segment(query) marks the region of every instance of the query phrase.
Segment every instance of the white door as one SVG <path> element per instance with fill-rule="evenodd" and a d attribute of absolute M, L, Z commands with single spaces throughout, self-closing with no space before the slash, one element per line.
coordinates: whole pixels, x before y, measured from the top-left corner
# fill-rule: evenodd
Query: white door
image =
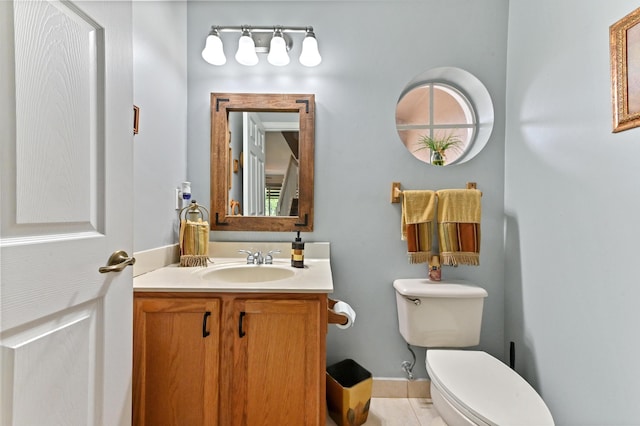
<path fill-rule="evenodd" d="M 243 151 L 246 153 L 245 158 L 248 164 L 245 164 L 245 174 L 243 177 L 243 207 L 244 215 L 255 216 L 263 216 L 265 212 L 265 129 L 258 115 L 254 113 L 243 112 Z"/>
<path fill-rule="evenodd" d="M 99 273 L 113 251 L 124 250 L 132 255 L 132 72 L 131 3 L 127 1 L 19 1 L 0 1 L 0 191 L 0 424 L 20 426 L 66 425 L 123 425 L 131 423 L 132 292 L 132 267 L 119 272 Z"/>

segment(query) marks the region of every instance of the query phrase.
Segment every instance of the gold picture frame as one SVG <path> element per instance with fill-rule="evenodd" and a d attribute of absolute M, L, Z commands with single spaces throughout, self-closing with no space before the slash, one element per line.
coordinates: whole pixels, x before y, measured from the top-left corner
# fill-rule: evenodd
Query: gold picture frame
<path fill-rule="evenodd" d="M 640 7 L 610 26 L 610 46 L 613 118 L 613 133 L 618 132 L 640 126 Z"/>

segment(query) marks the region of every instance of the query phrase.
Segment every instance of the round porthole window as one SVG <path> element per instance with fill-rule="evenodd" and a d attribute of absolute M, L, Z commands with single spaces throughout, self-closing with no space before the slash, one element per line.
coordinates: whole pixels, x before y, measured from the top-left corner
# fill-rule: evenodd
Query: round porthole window
<path fill-rule="evenodd" d="M 405 87 L 398 101 L 396 109 L 396 127 L 401 140 L 407 149 L 418 159 L 426 163 L 439 166 L 464 163 L 477 155 L 488 142 L 493 126 L 493 106 L 488 92 L 484 86 L 476 77 L 461 69 L 449 67 L 444 67 L 427 71 L 418 76 Z"/>

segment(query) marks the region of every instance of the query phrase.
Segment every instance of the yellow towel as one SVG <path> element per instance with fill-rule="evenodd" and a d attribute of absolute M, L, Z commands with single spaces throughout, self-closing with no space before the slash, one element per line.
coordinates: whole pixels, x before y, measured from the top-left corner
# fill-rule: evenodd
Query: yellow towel
<path fill-rule="evenodd" d="M 209 226 L 208 222 L 200 219 L 196 222 L 188 220 L 182 219 L 180 229 L 180 266 L 185 266 L 189 267 L 196 266 L 206 266 L 208 261 Z"/>
<path fill-rule="evenodd" d="M 481 236 L 480 228 L 481 214 L 481 191 L 473 189 L 453 189 L 437 191 L 438 203 L 438 231 L 440 247 L 441 264 L 457 266 L 458 264 L 473 265 L 479 265 L 479 260 Z"/>
<path fill-rule="evenodd" d="M 435 203 L 436 199 L 435 192 L 430 190 L 404 190 L 403 194 L 401 231 L 402 239 L 407 241 L 407 250 L 410 263 L 426 263 L 430 260 L 431 252 L 433 229 L 433 222 L 435 210 Z"/>

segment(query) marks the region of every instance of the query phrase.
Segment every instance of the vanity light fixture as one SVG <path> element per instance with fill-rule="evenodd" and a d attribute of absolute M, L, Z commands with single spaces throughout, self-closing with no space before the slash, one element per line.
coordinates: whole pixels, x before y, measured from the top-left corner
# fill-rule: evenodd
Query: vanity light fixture
<path fill-rule="evenodd" d="M 312 27 L 307 28 L 305 37 L 303 41 L 302 53 L 301 54 L 299 60 L 302 65 L 309 67 L 313 67 L 319 65 L 321 61 L 321 57 L 319 53 L 317 40 L 316 39 Z"/>
<path fill-rule="evenodd" d="M 305 33 L 302 43 L 302 49 L 299 60 L 302 65 L 309 67 L 317 66 L 322 60 L 318 49 L 318 45 L 312 26 L 300 27 L 285 27 L 281 26 L 267 27 L 252 27 L 246 26 L 231 26 L 225 27 L 213 26 L 206 40 L 202 56 L 205 61 L 211 64 L 220 66 L 226 63 L 222 39 L 219 33 L 228 32 L 241 33 L 235 58 L 240 64 L 248 66 L 256 65 L 259 61 L 257 53 L 268 53 L 267 59 L 270 64 L 277 66 L 283 66 L 290 63 L 289 53 L 293 45 L 293 41 L 289 33 Z"/>
<path fill-rule="evenodd" d="M 283 66 L 289 64 L 290 60 L 287 51 L 286 40 L 285 42 L 281 28 L 277 28 L 274 32 L 273 36 L 270 42 L 270 46 L 269 51 L 267 58 L 268 62 L 275 66 Z"/>
<path fill-rule="evenodd" d="M 211 64 L 220 66 L 226 64 L 226 57 L 223 50 L 223 46 L 222 41 L 220 38 L 219 31 L 213 27 L 206 39 L 205 46 L 204 50 L 202 52 L 202 56 L 204 60 Z"/>
<path fill-rule="evenodd" d="M 252 66 L 258 64 L 258 59 L 255 48 L 256 48 L 254 40 L 251 36 L 251 33 L 246 27 L 243 31 L 238 43 L 238 49 L 236 53 L 235 58 L 240 64 L 247 66 Z"/>

